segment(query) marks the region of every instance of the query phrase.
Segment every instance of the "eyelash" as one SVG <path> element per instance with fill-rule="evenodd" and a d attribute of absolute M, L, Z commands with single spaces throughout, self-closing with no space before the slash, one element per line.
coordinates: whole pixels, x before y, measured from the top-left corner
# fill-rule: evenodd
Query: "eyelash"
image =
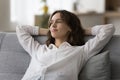
<path fill-rule="evenodd" d="M 62 21 L 56 21 L 55 23 L 62 23 Z M 54 23 L 52 22 L 49 22 L 50 25 Z"/>

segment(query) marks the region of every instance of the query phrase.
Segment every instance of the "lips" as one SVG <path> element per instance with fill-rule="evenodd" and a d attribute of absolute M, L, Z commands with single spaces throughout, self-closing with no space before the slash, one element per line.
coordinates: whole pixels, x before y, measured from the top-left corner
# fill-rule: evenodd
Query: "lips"
<path fill-rule="evenodd" d="M 51 29 L 51 32 L 55 32 L 59 30 L 56 29 Z"/>

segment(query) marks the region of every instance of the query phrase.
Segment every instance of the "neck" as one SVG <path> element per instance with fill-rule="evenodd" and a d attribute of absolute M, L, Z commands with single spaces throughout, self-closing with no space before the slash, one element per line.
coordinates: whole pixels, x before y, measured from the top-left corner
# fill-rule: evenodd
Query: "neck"
<path fill-rule="evenodd" d="M 56 47 L 59 47 L 62 43 L 66 41 L 66 39 L 55 39 L 55 43 Z"/>
<path fill-rule="evenodd" d="M 64 37 L 55 38 L 55 43 L 56 47 L 59 47 L 63 42 L 67 41 L 68 35 L 68 34 Z"/>

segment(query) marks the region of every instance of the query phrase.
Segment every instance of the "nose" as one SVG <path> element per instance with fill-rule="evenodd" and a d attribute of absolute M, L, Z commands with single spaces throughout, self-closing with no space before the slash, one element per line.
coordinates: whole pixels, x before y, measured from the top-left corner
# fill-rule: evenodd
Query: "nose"
<path fill-rule="evenodd" d="M 54 23 L 50 25 L 55 28 L 56 26 L 56 22 L 54 22 Z"/>

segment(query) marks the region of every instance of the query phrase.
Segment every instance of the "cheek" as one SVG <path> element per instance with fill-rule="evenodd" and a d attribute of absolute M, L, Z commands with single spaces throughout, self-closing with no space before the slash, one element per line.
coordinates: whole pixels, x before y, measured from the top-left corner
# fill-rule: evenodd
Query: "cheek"
<path fill-rule="evenodd" d="M 65 26 L 59 29 L 61 33 L 66 33 L 70 31 L 69 27 L 67 26 Z"/>
<path fill-rule="evenodd" d="M 65 29 L 64 29 L 60 31 L 62 32 L 60 33 L 67 33 L 69 31 Z"/>

